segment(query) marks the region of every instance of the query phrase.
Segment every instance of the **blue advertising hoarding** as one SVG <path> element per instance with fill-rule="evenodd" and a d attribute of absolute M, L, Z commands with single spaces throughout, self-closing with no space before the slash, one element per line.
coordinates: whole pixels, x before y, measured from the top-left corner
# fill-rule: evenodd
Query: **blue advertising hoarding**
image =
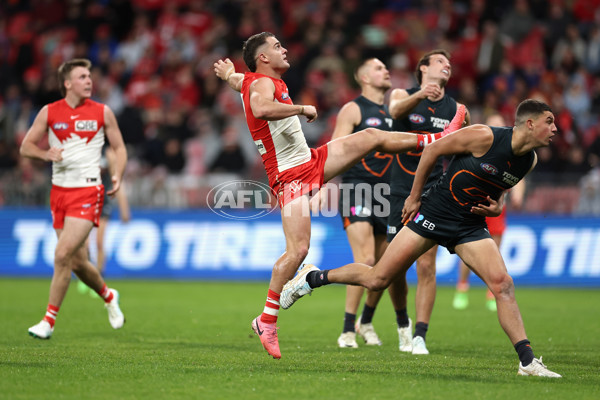
<path fill-rule="evenodd" d="M 285 244 L 278 211 L 255 219 L 229 219 L 206 210 L 183 211 L 133 210 L 133 219 L 127 225 L 115 220 L 109 223 L 106 234 L 106 275 L 110 278 L 208 279 L 231 280 L 269 280 L 273 263 L 284 252 Z M 508 217 L 508 225 L 501 248 L 508 269 L 517 284 L 535 285 L 600 287 L 600 218 L 578 218 L 551 216 L 512 215 Z M 45 209 L 0 209 L 0 276 L 51 276 L 56 237 L 52 225 L 49 211 Z M 322 268 L 334 268 L 352 261 L 350 249 L 339 217 L 319 217 L 313 218 L 310 252 L 306 261 Z M 437 272 L 438 284 L 456 283 L 458 258 L 441 247 L 438 253 Z M 409 281 L 416 282 L 416 271 L 412 267 L 409 271 Z M 91 258 L 96 258 L 92 247 Z M 94 241 L 94 230 L 90 238 Z"/>

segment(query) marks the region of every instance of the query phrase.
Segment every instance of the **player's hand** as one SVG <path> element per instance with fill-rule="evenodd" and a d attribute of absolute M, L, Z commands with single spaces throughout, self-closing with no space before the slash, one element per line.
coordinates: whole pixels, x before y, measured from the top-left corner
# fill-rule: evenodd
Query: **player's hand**
<path fill-rule="evenodd" d="M 116 194 L 120 187 L 120 180 L 117 176 L 113 175 L 111 179 L 112 181 L 112 189 L 106 192 L 107 195 L 112 197 L 113 196 Z"/>
<path fill-rule="evenodd" d="M 435 83 L 428 83 L 423 86 L 422 86 L 420 90 L 422 99 L 429 98 L 437 98 L 441 96 L 442 96 L 442 90 L 439 84 Z"/>
<path fill-rule="evenodd" d="M 303 105 L 304 109 L 302 115 L 306 116 L 309 123 L 313 122 L 317 119 L 318 115 L 317 112 L 316 107 L 315 107 L 311 105 Z"/>
<path fill-rule="evenodd" d="M 47 161 L 58 162 L 63 160 L 62 154 L 64 150 L 63 148 L 52 147 L 46 151 L 46 159 Z"/>
<path fill-rule="evenodd" d="M 231 74 L 235 73 L 235 68 L 233 63 L 228 57 L 224 60 L 219 60 L 214 63 L 214 69 L 216 76 L 225 81 L 231 76 Z"/>
<path fill-rule="evenodd" d="M 495 217 L 499 216 L 502 212 L 503 206 L 500 202 L 494 200 L 489 196 L 487 196 L 487 200 L 489 203 L 489 205 L 483 204 L 479 204 L 471 208 L 471 212 L 474 214 L 487 217 Z"/>
<path fill-rule="evenodd" d="M 415 218 L 420 208 L 421 203 L 420 196 L 416 198 L 411 195 L 405 200 L 404 206 L 402 212 L 402 223 L 405 224 L 409 221 Z"/>

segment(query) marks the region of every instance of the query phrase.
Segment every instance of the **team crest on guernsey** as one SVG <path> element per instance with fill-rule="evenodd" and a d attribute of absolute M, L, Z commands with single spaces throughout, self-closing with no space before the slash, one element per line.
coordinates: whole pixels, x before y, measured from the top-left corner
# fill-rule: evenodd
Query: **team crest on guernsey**
<path fill-rule="evenodd" d="M 414 113 L 412 114 L 410 114 L 409 117 L 408 117 L 411 122 L 417 124 L 421 124 L 425 122 L 425 118 L 422 115 Z"/>
<path fill-rule="evenodd" d="M 489 174 L 494 175 L 498 174 L 498 168 L 488 163 L 481 163 L 480 166 L 485 172 Z"/>
<path fill-rule="evenodd" d="M 284 100 L 284 101 L 289 99 L 289 94 L 287 92 L 283 92 L 281 96 L 281 99 Z"/>
<path fill-rule="evenodd" d="M 378 118 L 374 117 L 370 117 L 372 118 L 369 118 L 365 121 L 366 125 L 374 127 L 380 126 L 382 123 L 382 121 Z"/>

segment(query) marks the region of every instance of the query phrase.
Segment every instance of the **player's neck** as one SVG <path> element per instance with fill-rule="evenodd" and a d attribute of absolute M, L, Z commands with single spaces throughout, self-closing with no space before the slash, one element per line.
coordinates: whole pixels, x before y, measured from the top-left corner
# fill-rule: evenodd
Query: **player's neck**
<path fill-rule="evenodd" d="M 75 108 L 81 105 L 85 102 L 86 98 L 77 96 L 70 93 L 67 93 L 66 97 L 65 95 L 65 100 L 70 107 L 74 109 Z"/>
<path fill-rule="evenodd" d="M 281 79 L 282 76 L 284 71 L 283 72 L 277 71 L 273 69 L 266 66 L 257 66 L 256 73 L 257 73 L 271 77 L 277 79 Z"/>
<path fill-rule="evenodd" d="M 370 86 L 366 86 L 362 88 L 361 95 L 372 102 L 377 104 L 379 105 L 383 105 L 384 103 L 384 98 L 386 90 L 383 90 L 379 88 L 375 88 Z"/>
<path fill-rule="evenodd" d="M 520 129 L 516 127 L 513 127 L 513 133 L 511 142 L 511 146 L 514 154 L 518 156 L 524 155 L 532 150 L 536 147 L 531 140 L 531 136 L 524 130 Z"/>

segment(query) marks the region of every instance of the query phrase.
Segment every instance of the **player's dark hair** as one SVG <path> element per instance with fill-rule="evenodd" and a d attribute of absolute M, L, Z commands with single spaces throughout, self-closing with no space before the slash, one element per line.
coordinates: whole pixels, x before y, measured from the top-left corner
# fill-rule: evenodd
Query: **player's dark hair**
<path fill-rule="evenodd" d="M 422 73 L 420 69 L 421 66 L 424 65 L 428 66 L 430 62 L 430 56 L 438 54 L 442 55 L 450 61 L 450 53 L 443 49 L 435 49 L 423 55 L 419 61 L 416 67 L 415 74 L 418 84 L 421 85 L 422 81 Z"/>
<path fill-rule="evenodd" d="M 532 99 L 526 99 L 519 104 L 516 111 L 515 123 L 517 126 L 521 125 L 526 122 L 529 117 L 536 117 L 543 113 L 547 111 L 552 112 L 552 110 L 549 105 L 541 101 L 536 100 Z"/>
<path fill-rule="evenodd" d="M 275 35 L 270 32 L 261 32 L 263 33 L 256 34 L 252 36 L 245 41 L 243 45 L 242 52 L 243 58 L 248 68 L 251 72 L 255 72 L 257 67 L 256 62 L 257 54 L 257 49 L 264 44 L 265 44 L 268 37 L 274 37 Z"/>
<path fill-rule="evenodd" d="M 82 58 L 77 58 L 65 62 L 59 66 L 58 71 L 59 88 L 63 97 L 66 95 L 66 88 L 64 84 L 65 80 L 70 79 L 70 74 L 73 69 L 77 67 L 83 67 L 89 70 L 91 69 L 92 64 L 90 60 Z"/>

